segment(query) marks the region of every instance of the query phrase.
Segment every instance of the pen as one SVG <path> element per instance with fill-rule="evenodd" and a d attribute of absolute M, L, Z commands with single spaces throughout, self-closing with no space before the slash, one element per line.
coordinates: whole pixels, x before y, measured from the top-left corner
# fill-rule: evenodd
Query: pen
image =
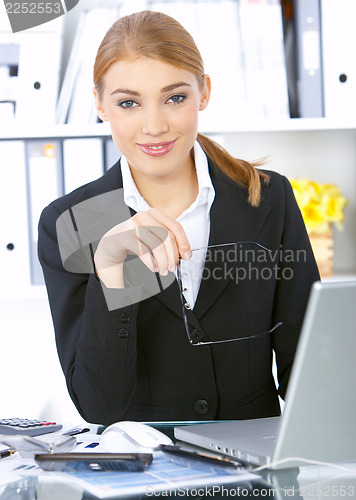
<path fill-rule="evenodd" d="M 221 456 L 213 456 L 208 453 L 203 453 L 184 449 L 174 445 L 160 445 L 160 450 L 167 454 L 171 461 L 176 464 L 212 472 L 221 473 L 235 473 L 250 467 L 246 464 L 238 459 Z"/>
<path fill-rule="evenodd" d="M 71 432 L 65 433 L 72 436 L 73 436 L 81 434 L 88 432 L 90 432 L 90 429 L 88 428 L 84 428 L 80 430 L 75 430 Z"/>
<path fill-rule="evenodd" d="M 10 456 L 15 453 L 16 450 L 14 450 L 10 449 L 0 453 L 0 459 L 5 458 L 9 456 Z"/>

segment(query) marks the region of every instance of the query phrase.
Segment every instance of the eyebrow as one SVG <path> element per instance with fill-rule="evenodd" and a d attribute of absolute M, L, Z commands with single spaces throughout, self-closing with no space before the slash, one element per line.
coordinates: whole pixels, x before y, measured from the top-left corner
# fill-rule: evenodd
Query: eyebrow
<path fill-rule="evenodd" d="M 165 87 L 161 90 L 162 93 L 171 91 L 177 88 L 185 86 L 191 87 L 191 85 L 187 83 L 183 82 L 179 82 Z"/>
<path fill-rule="evenodd" d="M 163 93 L 168 92 L 180 87 L 186 86 L 191 87 L 191 85 L 187 83 L 183 82 L 179 82 L 167 86 L 161 89 L 161 93 Z M 140 96 L 140 93 L 136 91 L 128 89 L 120 89 L 120 88 L 115 90 L 110 94 L 112 95 L 116 94 L 121 93 L 133 96 Z"/>

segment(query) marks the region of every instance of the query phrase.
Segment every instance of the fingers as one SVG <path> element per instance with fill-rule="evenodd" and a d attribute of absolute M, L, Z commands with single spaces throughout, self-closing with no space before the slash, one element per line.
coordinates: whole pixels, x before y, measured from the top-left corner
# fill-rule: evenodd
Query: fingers
<path fill-rule="evenodd" d="M 143 212 L 163 226 L 169 231 L 171 243 L 175 245 L 180 255 L 184 260 L 188 260 L 191 256 L 191 251 L 190 244 L 183 228 L 181 224 L 175 220 L 166 215 L 158 209 L 151 209 L 147 212 Z M 178 263 L 178 257 L 175 262 Z"/>
<path fill-rule="evenodd" d="M 159 272 L 163 276 L 168 275 L 168 271 L 173 272 L 175 271 L 179 256 L 175 238 L 167 229 L 160 226 L 150 226 L 148 227 L 140 228 L 142 234 L 141 239 L 145 246 L 151 253 L 154 262 L 155 272 Z"/>
<path fill-rule="evenodd" d="M 152 272 L 158 272 L 162 275 L 167 275 L 171 263 L 167 253 L 164 241 L 167 239 L 168 231 L 164 228 L 157 226 L 136 226 L 135 231 L 136 246 L 130 246 L 130 252 L 135 253 Z"/>
<path fill-rule="evenodd" d="M 155 209 L 152 209 L 146 212 L 139 212 L 134 218 L 136 223 L 140 224 L 140 238 L 146 247 L 150 249 L 156 264 L 156 271 L 164 276 L 168 274 L 168 271 L 174 272 L 179 259 L 179 255 L 186 260 L 190 259 L 191 254 L 189 242 L 181 224 Z"/>
<path fill-rule="evenodd" d="M 146 212 L 140 212 L 130 219 L 116 226 L 105 234 L 99 244 L 95 257 L 96 263 L 99 269 L 114 267 L 122 264 L 128 254 L 137 255 L 146 266 L 153 272 L 158 272 L 164 277 L 175 270 L 180 256 L 187 261 L 191 256 L 190 245 L 182 225 L 156 209 L 152 209 Z"/>
<path fill-rule="evenodd" d="M 128 254 L 134 255 L 138 256 L 147 267 L 153 272 L 158 272 L 158 268 L 152 253 L 151 247 L 162 246 L 162 241 L 149 231 L 149 228 L 145 227 L 136 226 L 132 224 L 128 225 L 121 225 L 121 224 L 108 231 L 102 238 L 95 253 L 94 258 L 96 273 L 108 288 L 124 288 L 123 268 L 123 264 Z M 160 266 L 166 266 L 165 262 Z M 122 229 L 128 227 L 130 229 Z M 166 234 L 168 230 L 164 230 Z"/>

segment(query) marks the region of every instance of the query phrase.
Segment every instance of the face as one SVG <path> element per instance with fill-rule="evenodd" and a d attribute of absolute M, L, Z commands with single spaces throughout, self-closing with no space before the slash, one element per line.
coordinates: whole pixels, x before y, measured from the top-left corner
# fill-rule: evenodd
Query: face
<path fill-rule="evenodd" d="M 98 114 L 103 121 L 109 121 L 114 142 L 119 150 L 128 160 L 133 176 L 142 179 L 146 176 L 155 178 L 174 177 L 181 174 L 183 169 L 192 167 L 190 152 L 196 139 L 198 127 L 198 112 L 207 106 L 210 94 L 210 80 L 206 75 L 203 89 L 199 85 L 196 76 L 192 73 L 169 64 L 149 58 L 139 58 L 117 62 L 110 67 L 104 78 L 104 90 L 100 99 L 94 90 Z"/>

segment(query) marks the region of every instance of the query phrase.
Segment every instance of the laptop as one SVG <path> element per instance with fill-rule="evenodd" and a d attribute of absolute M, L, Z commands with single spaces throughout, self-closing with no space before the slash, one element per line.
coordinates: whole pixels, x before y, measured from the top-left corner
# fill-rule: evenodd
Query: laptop
<path fill-rule="evenodd" d="M 174 432 L 176 439 L 259 466 L 263 465 L 271 469 L 289 468 L 305 464 L 308 461 L 339 462 L 356 460 L 356 281 L 315 282 L 312 287 L 287 391 L 283 416 L 250 420 L 227 421 L 176 427 Z"/>

